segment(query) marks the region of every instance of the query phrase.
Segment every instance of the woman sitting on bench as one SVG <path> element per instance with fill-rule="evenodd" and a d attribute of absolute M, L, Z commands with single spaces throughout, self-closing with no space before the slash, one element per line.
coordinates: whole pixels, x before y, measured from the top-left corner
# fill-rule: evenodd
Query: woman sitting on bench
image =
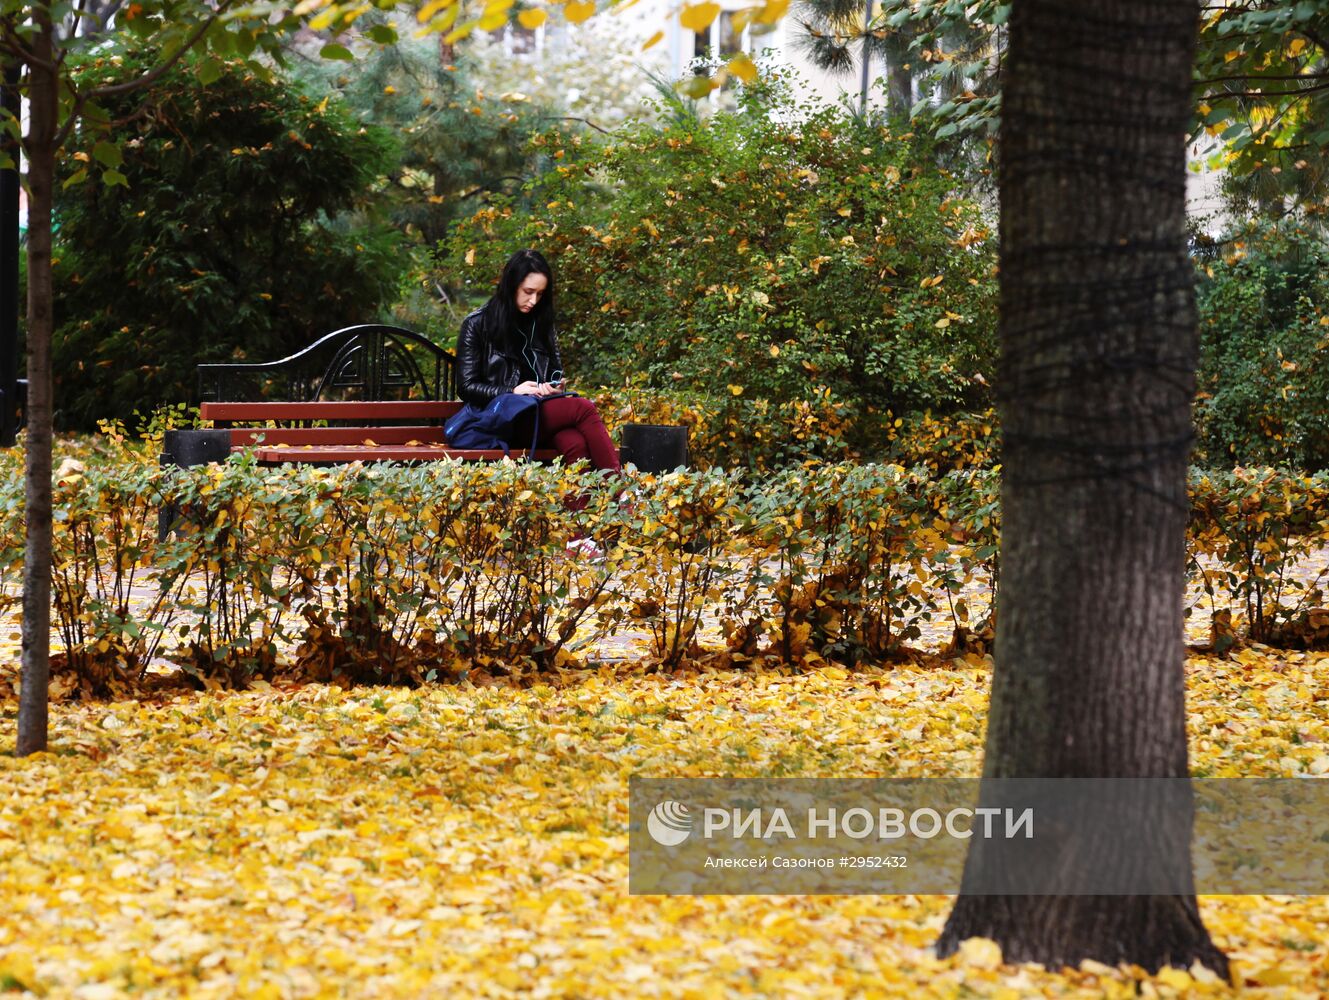
<path fill-rule="evenodd" d="M 462 323 L 457 345 L 459 396 L 479 409 L 504 392 L 540 397 L 537 446 L 556 448 L 567 464 L 586 458 L 593 468 L 616 473 L 621 471 L 620 457 L 593 402 L 583 397 L 565 394 L 565 381 L 554 329 L 554 279 L 549 265 L 540 252 L 524 248 L 508 258 L 494 294 L 484 306 L 468 315 Z M 515 422 L 509 445 L 528 448 L 535 418 L 533 413 Z"/>

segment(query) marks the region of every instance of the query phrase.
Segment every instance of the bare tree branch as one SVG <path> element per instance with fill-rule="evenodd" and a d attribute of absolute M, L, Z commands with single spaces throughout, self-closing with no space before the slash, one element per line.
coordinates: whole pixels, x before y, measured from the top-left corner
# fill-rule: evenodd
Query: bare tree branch
<path fill-rule="evenodd" d="M 132 92 L 149 86 L 177 64 L 195 45 L 231 4 L 234 0 L 222 0 L 212 15 L 198 25 L 182 44 L 165 60 L 149 71 L 132 80 L 123 83 L 97 87 L 81 92 L 74 90 L 74 104 L 55 140 L 57 147 L 63 143 L 70 133 L 87 103 L 91 100 Z"/>
<path fill-rule="evenodd" d="M 1329 89 L 1329 78 L 1325 82 L 1309 87 L 1286 91 L 1244 91 L 1222 92 L 1205 95 L 1201 98 L 1206 102 L 1217 101 L 1239 97 L 1252 98 L 1297 97 Z"/>
<path fill-rule="evenodd" d="M 198 41 L 235 0 L 223 0 L 218 5 L 214 14 L 200 24 L 169 58 L 150 71 L 133 80 L 124 83 L 95 88 L 85 93 L 88 99 L 95 99 L 133 91 L 149 85 L 157 80 L 189 52 Z"/>
<path fill-rule="evenodd" d="M 1298 31 L 1305 37 L 1324 52 L 1329 52 L 1329 43 L 1314 30 L 1303 26 L 1298 28 Z"/>
<path fill-rule="evenodd" d="M 492 181 L 491 183 L 479 185 L 469 191 L 463 193 L 455 196 L 456 200 L 462 200 L 470 198 L 487 191 L 494 190 L 495 185 Z M 497 181 L 525 181 L 524 177 L 516 175 L 506 175 L 494 179 Z"/>
<path fill-rule="evenodd" d="M 13 31 L 11 25 L 6 25 L 3 35 L 0 35 L 0 52 L 8 53 L 23 63 L 54 72 L 56 68 L 54 64 L 41 59 L 33 52 L 22 44 L 17 33 Z"/>
<path fill-rule="evenodd" d="M 145 99 L 135 110 L 119 118 L 99 118 L 91 115 L 84 111 L 83 121 L 99 129 L 113 129 L 130 124 L 147 116 L 153 105 L 153 101 Z"/>
<path fill-rule="evenodd" d="M 68 37 L 72 38 L 77 36 L 80 22 L 83 18 L 87 0 L 79 0 L 74 8 L 68 30 L 69 32 Z"/>
<path fill-rule="evenodd" d="M 1289 81 L 1304 80 L 1311 80 L 1329 78 L 1329 70 L 1322 72 L 1295 74 L 1258 74 L 1254 73 L 1212 77 L 1195 81 L 1195 85 L 1206 85 L 1221 82 L 1244 81 L 1257 82 L 1267 80 Z"/>
<path fill-rule="evenodd" d="M 124 4 L 124 0 L 112 0 L 100 6 L 98 14 L 99 21 L 103 29 L 104 29 L 111 19 L 121 8 Z"/>
<path fill-rule="evenodd" d="M 541 120 L 565 120 L 576 121 L 586 125 L 606 135 L 611 135 L 612 133 L 595 123 L 583 118 L 574 116 L 564 116 L 545 115 L 540 116 Z"/>

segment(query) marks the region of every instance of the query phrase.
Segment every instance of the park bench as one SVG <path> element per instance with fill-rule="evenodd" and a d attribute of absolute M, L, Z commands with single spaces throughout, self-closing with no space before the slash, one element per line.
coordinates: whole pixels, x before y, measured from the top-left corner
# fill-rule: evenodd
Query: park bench
<path fill-rule="evenodd" d="M 161 463 L 186 466 L 223 461 L 233 452 L 253 447 L 259 462 L 271 465 L 288 463 L 341 464 L 357 461 L 419 462 L 450 458 L 471 461 L 491 461 L 504 457 L 502 450 L 456 449 L 447 446 L 442 425 L 464 405 L 456 399 L 456 357 L 413 331 L 370 323 L 349 327 L 328 334 L 296 354 L 274 362 L 202 364 L 198 366 L 200 413 L 215 428 L 167 431 Z M 687 463 L 687 433 L 683 427 L 628 424 L 621 428 L 623 461 L 632 461 L 641 471 L 663 471 Z M 545 462 L 558 456 L 553 448 L 536 450 L 534 459 Z"/>
<path fill-rule="evenodd" d="M 447 446 L 442 424 L 464 406 L 460 401 L 401 400 L 397 401 L 231 402 L 203 402 L 200 407 L 201 418 L 212 420 L 216 429 L 228 435 L 225 442 L 230 452 L 252 447 L 260 464 L 304 463 L 313 464 L 336 464 L 363 461 L 417 462 L 450 458 L 471 461 L 493 461 L 506 457 L 502 449 L 458 449 Z M 534 453 L 536 460 L 553 460 L 559 452 L 542 448 Z M 513 457 L 521 457 L 524 451 L 513 448 Z M 328 426 L 311 426 L 325 421 Z"/>
<path fill-rule="evenodd" d="M 160 464 L 184 467 L 223 461 L 234 452 L 252 448 L 260 464 L 338 465 L 354 462 L 493 461 L 507 456 L 502 450 L 450 448 L 445 441 L 444 423 L 464 405 L 456 399 L 455 356 L 410 330 L 378 325 L 360 325 L 332 332 L 296 354 L 275 362 L 198 365 L 201 419 L 213 421 L 213 429 L 167 430 Z M 660 471 L 687 463 L 686 429 L 627 424 L 622 430 L 624 461 L 634 461 L 642 471 Z M 180 515 L 173 503 L 159 510 L 158 535 L 163 540 Z M 534 451 L 536 461 L 551 461 L 559 455 L 553 448 Z M 513 449 L 513 457 L 525 457 L 521 449 Z"/>
<path fill-rule="evenodd" d="M 463 406 L 456 396 L 455 356 L 414 332 L 394 327 L 372 324 L 345 328 L 326 335 L 298 353 L 275 362 L 206 364 L 198 365 L 200 416 L 214 422 L 214 430 L 167 431 L 162 461 L 184 466 L 224 460 L 231 452 L 253 447 L 259 463 L 341 464 L 356 461 L 416 462 L 449 458 L 485 462 L 505 457 L 503 450 L 448 448 L 443 433 L 443 423 Z M 536 460 L 551 460 L 558 454 L 554 449 L 536 450 Z"/>

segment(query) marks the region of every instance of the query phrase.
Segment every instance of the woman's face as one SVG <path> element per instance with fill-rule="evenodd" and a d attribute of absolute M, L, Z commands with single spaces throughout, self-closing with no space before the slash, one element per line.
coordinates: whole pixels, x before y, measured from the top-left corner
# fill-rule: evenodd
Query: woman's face
<path fill-rule="evenodd" d="M 548 283 L 546 276 L 537 272 L 533 272 L 525 277 L 517 288 L 515 305 L 521 313 L 529 313 L 535 308 L 545 293 Z"/>

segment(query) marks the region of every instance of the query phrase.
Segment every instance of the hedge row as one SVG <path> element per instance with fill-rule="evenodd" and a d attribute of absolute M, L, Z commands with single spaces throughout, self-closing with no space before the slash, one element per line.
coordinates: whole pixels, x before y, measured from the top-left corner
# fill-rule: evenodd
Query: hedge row
<path fill-rule="evenodd" d="M 898 417 L 886 410 L 856 411 L 822 387 L 811 387 L 807 397 L 780 401 L 732 394 L 717 396 L 683 390 L 664 392 L 642 387 L 626 386 L 598 391 L 594 398 L 611 431 L 628 422 L 687 426 L 691 459 L 699 467 L 741 468 L 760 473 L 809 461 L 883 461 L 908 467 L 923 466 L 938 474 L 958 469 L 992 467 L 998 462 L 999 434 L 994 410 L 936 416 L 927 410 Z"/>
<path fill-rule="evenodd" d="M 57 666 L 91 694 L 104 694 L 162 659 L 176 664 L 198 683 L 229 683 L 288 672 L 304 679 L 407 682 L 548 669 L 577 661 L 588 644 L 626 630 L 650 634 L 653 655 L 667 667 L 699 655 L 697 637 L 705 615 L 719 622 L 731 663 L 767 658 L 783 662 L 884 660 L 904 656 L 929 622 L 954 636 L 942 655 L 987 646 L 991 618 L 966 604 L 965 593 L 994 593 L 998 579 L 999 506 L 995 471 L 958 471 L 939 478 L 886 465 L 814 465 L 751 479 L 714 469 L 607 483 L 593 474 L 539 465 L 438 463 L 420 467 L 260 468 L 248 459 L 211 467 L 164 471 L 142 461 L 92 461 L 57 482 L 53 608 L 65 653 Z M 1239 469 L 1226 475 L 1196 474 L 1192 482 L 1191 568 L 1217 623 L 1214 639 L 1221 648 L 1238 637 L 1303 646 L 1321 643 L 1319 578 L 1301 579 L 1293 571 L 1329 535 L 1329 480 Z M 22 564 L 21 485 L 15 475 L 0 490 L 0 603 L 17 604 Z M 566 543 L 586 534 L 605 544 L 604 561 L 569 558 Z M 158 541 L 158 510 L 177 510 L 176 529 Z M 569 510 L 566 499 L 586 496 L 585 509 Z"/>

